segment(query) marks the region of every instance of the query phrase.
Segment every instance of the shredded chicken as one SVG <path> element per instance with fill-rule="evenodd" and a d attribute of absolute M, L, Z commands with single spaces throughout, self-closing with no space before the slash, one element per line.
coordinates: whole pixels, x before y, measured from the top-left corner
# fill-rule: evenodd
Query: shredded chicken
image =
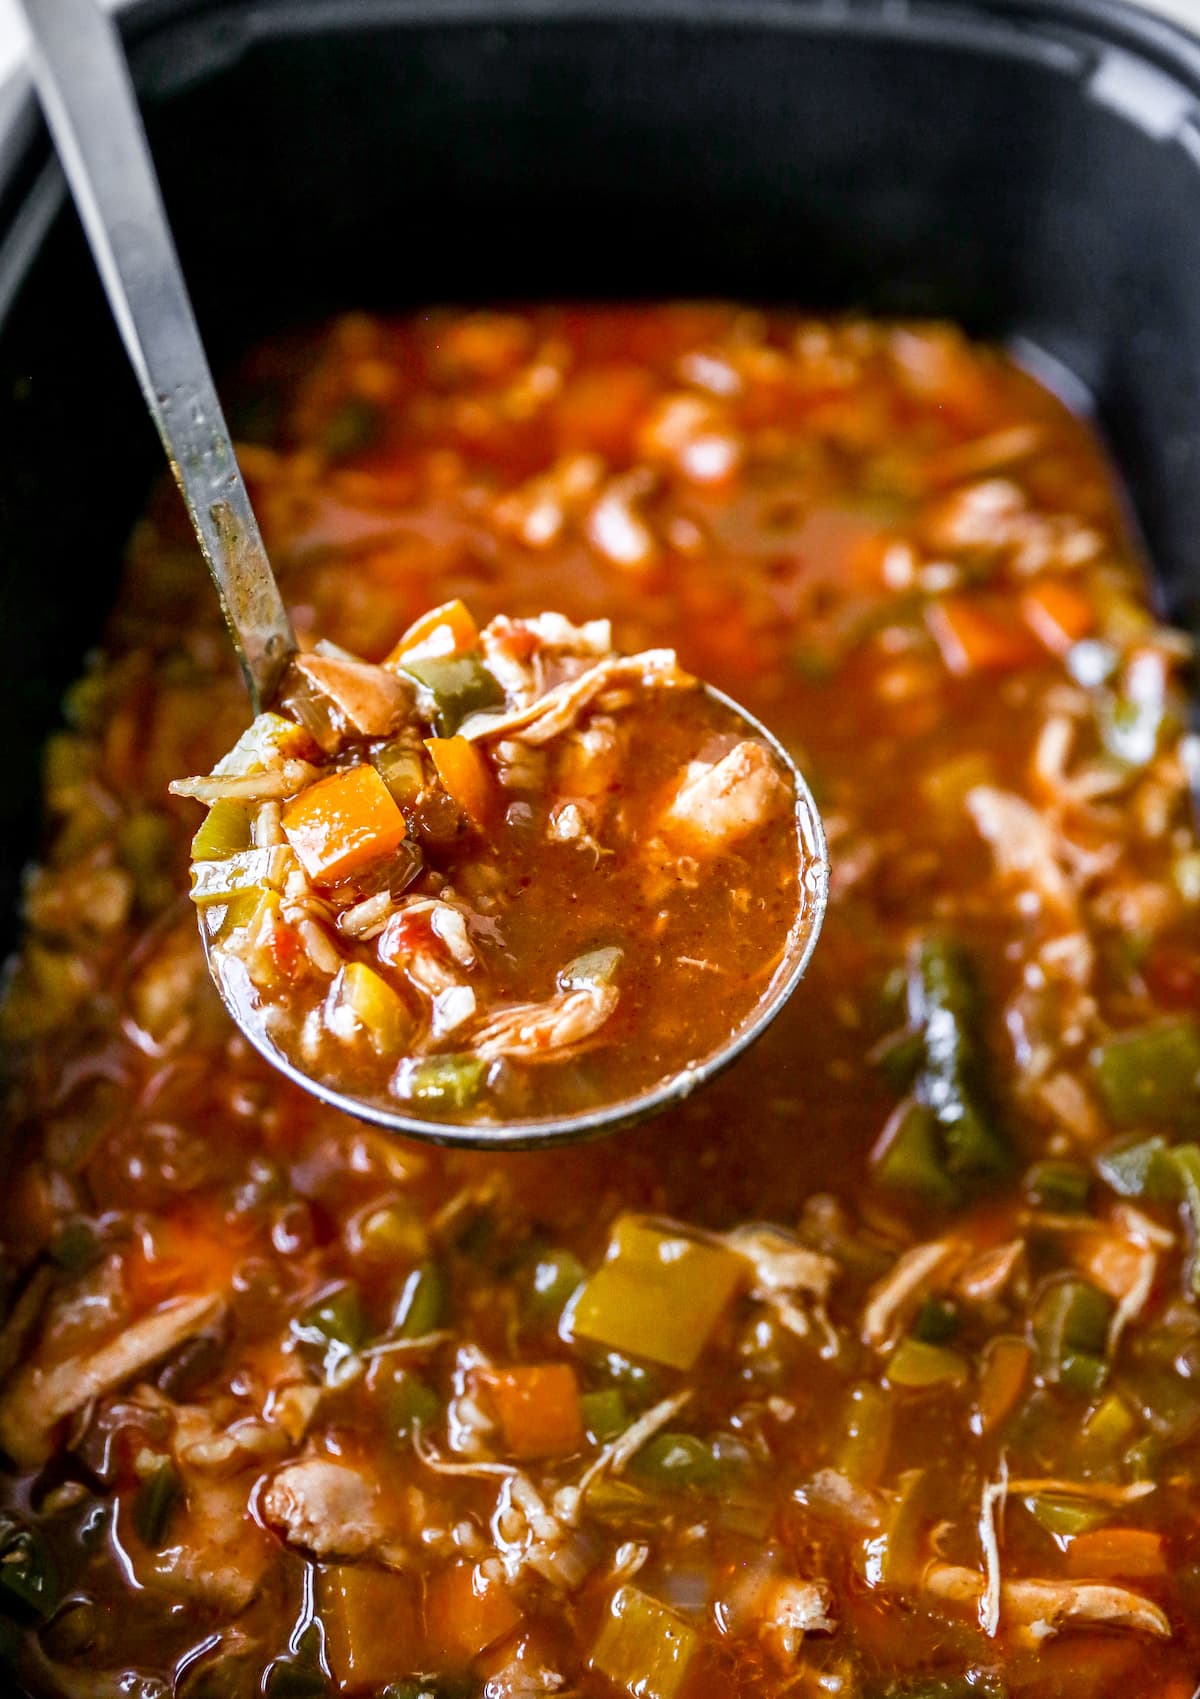
<path fill-rule="evenodd" d="M 869 1289 L 861 1329 L 863 1341 L 877 1350 L 883 1350 L 892 1342 L 907 1316 L 916 1306 L 921 1298 L 938 1283 L 951 1279 L 966 1259 L 970 1249 L 960 1241 L 946 1238 L 913 1246 L 901 1255 L 888 1274 Z"/>
<path fill-rule="evenodd" d="M 557 993 L 543 1003 L 518 1005 L 494 1011 L 472 1037 L 473 1053 L 487 1060 L 506 1056 L 528 1061 L 559 1060 L 564 1051 L 588 1041 L 612 1015 L 620 998 L 617 986 L 608 983 L 594 982 Z"/>
<path fill-rule="evenodd" d="M 795 1662 L 806 1634 L 833 1632 L 836 1627 L 832 1614 L 832 1596 L 826 1583 L 788 1578 L 779 1578 L 768 1582 L 761 1591 L 758 1601 L 759 1621 L 758 1634 L 781 1665 Z"/>
<path fill-rule="evenodd" d="M 91 1353 L 73 1356 L 44 1368 L 36 1360 L 19 1370 L 0 1399 L 0 1446 L 18 1463 L 29 1468 L 43 1462 L 52 1450 L 52 1433 L 58 1422 L 129 1380 L 214 1321 L 224 1306 L 220 1295 L 210 1294 L 198 1297 L 175 1299 L 124 1327 L 115 1338 Z"/>
<path fill-rule="evenodd" d="M 251 802 L 287 798 L 302 790 L 320 777 L 320 770 L 308 762 L 292 759 L 279 766 L 254 773 L 238 775 L 203 775 L 172 781 L 168 787 L 172 795 L 189 798 L 210 804 L 223 799 L 230 799 Z"/>
<path fill-rule="evenodd" d="M 1002 1599 L 1002 1578 L 997 1521 L 998 1512 L 1002 1514 L 1008 1491 L 1007 1466 L 1002 1458 L 998 1479 L 985 1485 L 982 1492 L 979 1525 L 979 1531 L 984 1560 L 986 1582 L 979 1603 L 980 1624 L 986 1634 L 994 1638 L 998 1631 Z"/>
<path fill-rule="evenodd" d="M 1037 892 L 1051 912 L 1061 919 L 1073 920 L 1077 913 L 1076 893 L 1066 868 L 1060 835 L 1046 817 L 1019 795 L 989 786 L 977 786 L 967 794 L 966 805 L 979 833 L 988 841 L 1000 876 L 1017 880 Z"/>
<path fill-rule="evenodd" d="M 957 1276 L 954 1285 L 954 1291 L 968 1302 L 979 1304 L 993 1303 L 1001 1297 L 1023 1268 L 1025 1247 L 1022 1239 L 1013 1239 L 979 1253 L 970 1260 Z"/>
<path fill-rule="evenodd" d="M 766 822 L 786 804 L 787 789 L 774 757 L 762 743 L 743 741 L 716 763 L 690 763 L 683 783 L 662 820 L 662 830 L 669 840 L 694 852 L 719 853 Z"/>
<path fill-rule="evenodd" d="M 746 1225 L 723 1236 L 725 1245 L 750 1261 L 755 1272 L 751 1296 L 772 1310 L 780 1324 L 798 1337 L 806 1337 L 812 1332 L 814 1320 L 824 1339 L 822 1355 L 836 1355 L 839 1341 L 824 1309 L 839 1269 L 834 1258 L 800 1244 L 793 1236 L 775 1227 Z"/>
<path fill-rule="evenodd" d="M 1171 1635 L 1170 1623 L 1161 1609 L 1149 1600 L 1124 1588 L 1094 1582 L 1029 1579 L 1005 1580 L 1001 1586 L 1000 1620 L 1009 1625 L 1031 1627 L 1041 1640 L 1072 1626 L 1103 1625 L 1112 1628 L 1121 1628 L 1165 1638 Z M 948 1602 L 980 1606 L 985 1588 L 985 1578 L 977 1571 L 954 1565 L 934 1563 L 925 1571 L 924 1586 L 929 1593 Z"/>
<path fill-rule="evenodd" d="M 529 745 L 542 746 L 563 734 L 599 696 L 617 685 L 630 684 L 648 688 L 682 687 L 691 681 L 679 670 L 674 650 L 660 648 L 629 656 L 613 656 L 589 668 L 576 679 L 558 685 L 527 706 L 500 714 L 474 714 L 458 730 L 466 739 L 518 738 Z"/>
<path fill-rule="evenodd" d="M 288 1543 L 321 1558 L 358 1558 L 387 1541 L 390 1531 L 380 1514 L 377 1487 L 369 1477 L 343 1463 L 318 1457 L 287 1464 L 270 1479 L 260 1498 L 260 1512 L 267 1522 L 278 1527 Z"/>

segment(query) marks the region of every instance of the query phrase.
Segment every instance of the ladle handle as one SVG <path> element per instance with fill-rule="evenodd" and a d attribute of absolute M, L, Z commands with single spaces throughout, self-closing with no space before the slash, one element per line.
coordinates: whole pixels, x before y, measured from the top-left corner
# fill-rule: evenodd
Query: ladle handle
<path fill-rule="evenodd" d="M 32 35 L 31 68 L 44 111 L 124 344 L 138 377 L 213 578 L 256 710 L 269 704 L 296 644 L 236 459 L 174 247 L 121 43 L 114 25 L 92 0 L 19 0 Z"/>

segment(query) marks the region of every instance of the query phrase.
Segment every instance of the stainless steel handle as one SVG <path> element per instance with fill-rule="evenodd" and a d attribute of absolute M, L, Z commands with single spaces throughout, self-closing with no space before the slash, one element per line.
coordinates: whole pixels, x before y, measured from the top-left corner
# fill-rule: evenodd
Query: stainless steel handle
<path fill-rule="evenodd" d="M 200 542 L 257 711 L 270 702 L 296 643 L 236 459 L 172 240 L 123 50 L 115 26 L 92 0 L 19 0 L 32 36 L 30 68 L 112 310 Z"/>

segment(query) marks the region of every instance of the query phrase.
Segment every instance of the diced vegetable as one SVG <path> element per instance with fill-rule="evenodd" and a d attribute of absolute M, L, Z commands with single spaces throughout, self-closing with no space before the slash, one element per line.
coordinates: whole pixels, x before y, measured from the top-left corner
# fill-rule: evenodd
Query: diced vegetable
<path fill-rule="evenodd" d="M 479 1566 L 459 1562 L 431 1576 L 426 1586 L 425 1621 L 428 1652 L 439 1663 L 460 1668 L 496 1641 L 512 1633 L 523 1619 L 520 1608 L 505 1582 L 490 1579 Z"/>
<path fill-rule="evenodd" d="M 911 1469 L 901 1474 L 895 1488 L 888 1525 L 882 1538 L 871 1542 L 869 1561 L 877 1572 L 874 1577 L 888 1586 L 905 1587 L 917 1584 L 925 1562 L 924 1534 L 930 1520 L 932 1473 L 925 1469 Z"/>
<path fill-rule="evenodd" d="M 1173 1183 L 1168 1145 L 1159 1134 L 1149 1138 L 1113 1148 L 1099 1155 L 1096 1165 L 1101 1176 L 1108 1185 L 1122 1196 L 1164 1201 L 1172 1195 Z"/>
<path fill-rule="evenodd" d="M 1168 1571 L 1164 1539 L 1160 1533 L 1144 1529 L 1110 1527 L 1083 1533 L 1071 1543 L 1067 1553 L 1068 1572 L 1073 1577 L 1102 1580 L 1129 1579 L 1155 1579 L 1165 1577 Z"/>
<path fill-rule="evenodd" d="M 1014 1337 L 1000 1336 L 991 1342 L 986 1352 L 979 1382 L 976 1409 L 976 1431 L 985 1435 L 995 1432 L 1015 1410 L 1029 1381 L 1033 1355 L 1025 1340 Z"/>
<path fill-rule="evenodd" d="M 1061 578 L 1042 577 L 1021 598 L 1020 605 L 1023 616 L 1032 631 L 1051 653 L 1062 657 L 1078 642 L 1088 636 L 1095 626 L 1096 614 L 1091 600 L 1072 584 Z"/>
<path fill-rule="evenodd" d="M 1051 1534 L 1073 1538 L 1097 1527 L 1112 1517 L 1111 1507 L 1101 1501 L 1050 1494 L 1031 1494 L 1023 1498 L 1024 1505 L 1037 1522 Z"/>
<path fill-rule="evenodd" d="M 268 1667 L 263 1685 L 264 1699 L 326 1699 L 330 1692 L 329 1682 L 318 1664 L 303 1658 L 279 1658 Z"/>
<path fill-rule="evenodd" d="M 567 1250 L 555 1249 L 542 1252 L 530 1263 L 526 1278 L 526 1306 L 532 1318 L 542 1322 L 557 1320 L 568 1300 L 585 1280 L 585 1271 L 578 1258 Z"/>
<path fill-rule="evenodd" d="M 410 1440 L 417 1429 L 429 1429 L 437 1420 L 441 1410 L 441 1402 L 437 1394 L 421 1377 L 409 1370 L 401 1368 L 393 1371 L 385 1392 L 385 1405 L 388 1430 L 395 1439 L 403 1441 Z"/>
<path fill-rule="evenodd" d="M 399 667 L 407 661 L 442 658 L 475 650 L 479 643 L 479 632 L 476 622 L 462 601 L 456 599 L 437 607 L 422 616 L 410 626 L 386 658 L 384 665 Z"/>
<path fill-rule="evenodd" d="M 915 1193 L 931 1205 L 950 1206 L 958 1199 L 958 1189 L 944 1170 L 936 1120 L 931 1109 L 910 1097 L 893 1113 L 871 1153 L 872 1166 L 878 1181 L 890 1189 Z"/>
<path fill-rule="evenodd" d="M 614 1387 L 583 1394 L 580 1400 L 581 1415 L 587 1436 L 593 1443 L 602 1444 L 614 1439 L 628 1427 L 632 1419 L 621 1392 Z"/>
<path fill-rule="evenodd" d="M 1007 671 L 1030 664 L 1038 658 L 1038 650 L 1027 629 L 999 609 L 993 610 L 964 595 L 943 596 L 930 603 L 926 611 L 926 622 L 948 670 L 961 677 L 984 671 Z"/>
<path fill-rule="evenodd" d="M 398 1300 L 393 1318 L 393 1330 L 403 1338 L 422 1338 L 439 1329 L 444 1322 L 447 1300 L 445 1278 L 438 1264 L 431 1261 L 424 1261 L 409 1274 Z"/>
<path fill-rule="evenodd" d="M 473 825 L 482 829 L 491 824 L 496 808 L 495 788 L 484 758 L 477 747 L 461 736 L 429 738 L 425 742 L 442 785 Z"/>
<path fill-rule="evenodd" d="M 419 685 L 431 711 L 432 722 L 439 738 L 451 738 L 468 715 L 503 705 L 505 699 L 500 684 L 476 654 L 467 654 L 443 658 L 406 658 L 398 663 L 401 671 Z"/>
<path fill-rule="evenodd" d="M 425 784 L 425 773 L 420 751 L 404 738 L 396 738 L 374 749 L 371 755 L 371 760 L 396 803 L 402 806 L 414 804 Z"/>
<path fill-rule="evenodd" d="M 416 1577 L 365 1564 L 324 1565 L 317 1571 L 317 1607 L 324 1629 L 328 1666 L 342 1689 L 377 1686 L 387 1681 L 400 1668 L 420 1666 L 423 1651 Z"/>
<path fill-rule="evenodd" d="M 279 714 L 268 712 L 257 716 L 242 734 L 235 745 L 213 770 L 216 776 L 242 776 L 260 773 L 287 761 L 311 759 L 317 752 L 310 736 L 301 726 Z"/>
<path fill-rule="evenodd" d="M 975 1031 L 977 1018 L 976 993 L 970 965 L 963 951 L 946 939 L 928 934 L 909 953 L 907 996 L 909 1024 L 924 1035 L 925 1056 L 916 1084 L 916 1098 L 933 1112 L 944 1150 L 944 1165 L 952 1179 L 1005 1173 L 1012 1155 L 981 1104 L 979 1047 Z"/>
<path fill-rule="evenodd" d="M 1110 1121 L 1122 1130 L 1146 1123 L 1163 1125 L 1169 1128 L 1192 1127 L 1200 1120 L 1200 1027 L 1191 1015 L 1159 1021 L 1114 1035 L 1093 1052 L 1091 1060 L 1094 1077 Z"/>
<path fill-rule="evenodd" d="M 191 901 L 201 909 L 216 903 L 226 903 L 231 896 L 248 893 L 259 893 L 268 888 L 277 888 L 282 884 L 289 866 L 294 864 L 286 846 L 274 846 L 231 854 L 221 860 L 198 861 L 192 865 Z"/>
<path fill-rule="evenodd" d="M 1067 1161 L 1048 1159 L 1034 1164 L 1025 1175 L 1024 1189 L 1029 1199 L 1036 1207 L 1055 1213 L 1075 1213 L 1087 1208 L 1091 1182 L 1087 1169 L 1080 1164 Z"/>
<path fill-rule="evenodd" d="M 360 1030 L 364 1030 L 377 1053 L 387 1056 L 399 1050 L 412 1024 L 408 1009 L 399 995 L 383 978 L 363 963 L 352 961 L 344 964 L 331 985 L 325 1007 L 326 1025 L 340 1037 L 350 1037 Z"/>
<path fill-rule="evenodd" d="M 397 1096 L 461 1111 L 470 1107 L 484 1084 L 488 1069 L 488 1063 L 479 1057 L 463 1054 L 446 1054 L 405 1061 L 397 1072 L 392 1087 Z"/>
<path fill-rule="evenodd" d="M 1200 1145 L 1191 1142 L 1173 1147 L 1165 1160 L 1176 1180 L 1191 1233 L 1191 1244 L 1187 1272 L 1188 1285 L 1193 1295 L 1200 1298 Z"/>
<path fill-rule="evenodd" d="M 170 1459 L 164 1458 L 142 1483 L 135 1497 L 132 1514 L 133 1524 L 142 1542 L 153 1549 L 163 1544 L 172 1515 L 181 1495 L 181 1484 L 177 1470 Z"/>
<path fill-rule="evenodd" d="M 347 1282 L 320 1296 L 292 1325 L 292 1331 L 299 1340 L 320 1356 L 327 1382 L 335 1385 L 350 1367 L 369 1336 L 369 1329 L 359 1290 L 355 1282 Z"/>
<path fill-rule="evenodd" d="M 875 1488 L 883 1478 L 892 1442 L 895 1422 L 895 1401 L 879 1386 L 870 1381 L 850 1388 L 845 1413 L 845 1432 L 837 1454 L 838 1469 L 856 1485 L 865 1488 Z"/>
<path fill-rule="evenodd" d="M 525 1365 L 505 1370 L 489 1370 L 483 1378 L 489 1400 L 497 1418 L 506 1452 L 515 1458 L 526 1459 L 566 1455 L 580 1449 L 584 1439 L 577 1380 L 573 1369 L 565 1363 Z"/>
<path fill-rule="evenodd" d="M 61 1591 L 57 1568 L 47 1543 L 38 1531 L 21 1527 L 6 1517 L 0 1520 L 0 1602 L 19 1605 L 39 1618 L 48 1618 L 58 1606 Z"/>
<path fill-rule="evenodd" d="M 928 1294 L 922 1301 L 910 1329 L 913 1339 L 929 1345 L 943 1345 L 955 1338 L 960 1329 L 961 1319 L 959 1312 L 952 1302 Z"/>
<path fill-rule="evenodd" d="M 615 977 L 624 953 L 619 947 L 609 946 L 589 951 L 575 958 L 559 971 L 556 979 L 559 990 L 574 990 L 597 984 L 610 984 Z"/>
<path fill-rule="evenodd" d="M 1116 1455 L 1130 1441 L 1136 1425 L 1135 1419 L 1124 1400 L 1116 1393 L 1108 1393 L 1087 1415 L 1082 1426 L 1082 1453 L 1088 1459 L 1103 1461 Z"/>
<path fill-rule="evenodd" d="M 140 808 L 129 814 L 118 827 L 117 848 L 121 863 L 133 877 L 138 913 L 145 918 L 160 912 L 174 900 L 176 888 L 172 871 L 173 857 L 173 829 L 165 814 L 150 808 Z"/>
<path fill-rule="evenodd" d="M 637 1699 L 675 1699 L 687 1674 L 688 1667 L 699 1646 L 698 1632 L 686 1621 L 634 1586 L 624 1585 L 613 1595 L 606 1618 L 592 1648 L 590 1665 Z"/>
<path fill-rule="evenodd" d="M 569 1316 L 573 1336 L 683 1370 L 691 1368 L 748 1275 L 746 1260 L 733 1252 L 689 1237 L 683 1230 L 671 1232 L 629 1215 L 616 1222 L 607 1259 L 578 1294 Z"/>
<path fill-rule="evenodd" d="M 900 1342 L 887 1363 L 887 1379 L 891 1385 L 914 1389 L 921 1389 L 937 1386 L 956 1386 L 964 1384 L 968 1376 L 968 1365 L 959 1354 L 939 1345 L 929 1344 L 911 1337 Z"/>
<path fill-rule="evenodd" d="M 376 770 L 365 762 L 317 781 L 291 800 L 283 810 L 283 831 L 309 877 L 317 883 L 335 884 L 394 853 L 406 835 L 404 818 Z"/>
<path fill-rule="evenodd" d="M 1039 1296 L 1032 1322 L 1043 1375 L 1079 1393 L 1094 1395 L 1103 1384 L 1106 1373 L 1105 1351 L 1113 1306 L 1108 1298 L 1089 1282 L 1068 1276 L 1050 1283 Z"/>
<path fill-rule="evenodd" d="M 705 1491 L 716 1490 L 728 1477 L 710 1443 L 687 1433 L 660 1432 L 649 1439 L 632 1460 L 628 1470 L 630 1478 L 643 1485 L 671 1490 L 695 1489 Z"/>

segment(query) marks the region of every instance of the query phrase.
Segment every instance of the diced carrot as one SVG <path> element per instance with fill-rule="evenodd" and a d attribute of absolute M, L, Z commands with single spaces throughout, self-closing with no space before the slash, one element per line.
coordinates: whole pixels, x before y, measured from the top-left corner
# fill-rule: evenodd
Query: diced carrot
<path fill-rule="evenodd" d="M 563 1455 L 579 1449 L 584 1439 L 578 1385 L 573 1369 L 567 1364 L 526 1365 L 501 1371 L 488 1371 L 483 1380 L 509 1455 L 523 1459 Z"/>
<path fill-rule="evenodd" d="M 477 1566 L 461 1562 L 440 1571 L 428 1581 L 425 1598 L 425 1625 L 429 1655 L 433 1662 L 451 1668 L 462 1667 L 499 1639 L 512 1633 L 522 1620 L 522 1612 L 504 1583 L 488 1579 Z"/>
<path fill-rule="evenodd" d="M 1037 658 L 1038 651 L 1026 627 L 1009 622 L 966 596 L 947 596 L 931 603 L 926 612 L 926 621 L 948 669 L 959 677 L 982 671 L 1007 671 L 1028 664 Z"/>
<path fill-rule="evenodd" d="M 416 620 L 401 637 L 384 662 L 384 666 L 395 667 L 403 660 L 409 661 L 420 658 L 442 658 L 473 650 L 478 646 L 479 634 L 475 620 L 461 599 L 454 599 L 435 608 Z"/>
<path fill-rule="evenodd" d="M 613 363 L 586 369 L 570 379 L 560 398 L 555 415 L 555 429 L 559 447 L 565 451 L 593 450 L 615 461 L 629 458 L 635 431 L 656 388 L 653 376 L 640 366 Z"/>
<path fill-rule="evenodd" d="M 1097 1286 L 1111 1298 L 1119 1302 L 1133 1291 L 1144 1276 L 1148 1254 L 1146 1249 L 1112 1232 L 1098 1230 L 1071 1235 L 1070 1244 L 1071 1261 Z"/>
<path fill-rule="evenodd" d="M 395 852 L 407 832 L 403 816 L 374 767 L 365 762 L 312 784 L 285 806 L 282 819 L 283 831 L 309 877 L 317 883 L 331 884 L 347 878 L 364 867 Z"/>
<path fill-rule="evenodd" d="M 429 738 L 425 742 L 442 785 L 474 825 L 484 829 L 493 817 L 495 799 L 491 777 L 484 759 L 475 745 L 458 735 L 447 738 Z"/>
<path fill-rule="evenodd" d="M 981 1433 L 989 1434 L 999 1427 L 1015 1407 L 1024 1389 L 1030 1371 L 1032 1352 L 1024 1340 L 1014 1337 L 999 1337 L 992 1345 L 986 1357 L 980 1379 L 976 1409 Z"/>
<path fill-rule="evenodd" d="M 1036 584 L 1022 596 L 1020 605 L 1024 619 L 1037 638 L 1054 654 L 1062 655 L 1075 643 L 1088 635 L 1095 625 L 1095 611 L 1090 599 L 1076 587 L 1060 579 L 1047 578 Z"/>
<path fill-rule="evenodd" d="M 1165 1576 L 1168 1570 L 1162 1535 L 1151 1530 L 1115 1527 L 1093 1529 L 1074 1538 L 1067 1551 L 1067 1567 L 1071 1577 L 1103 1580 L 1121 1578 L 1149 1578 Z"/>
<path fill-rule="evenodd" d="M 329 1565 L 318 1570 L 318 1608 L 324 1627 L 329 1667 L 341 1692 L 378 1688 L 393 1678 L 397 1669 L 421 1666 L 424 1650 L 414 1576 L 363 1564 Z"/>

